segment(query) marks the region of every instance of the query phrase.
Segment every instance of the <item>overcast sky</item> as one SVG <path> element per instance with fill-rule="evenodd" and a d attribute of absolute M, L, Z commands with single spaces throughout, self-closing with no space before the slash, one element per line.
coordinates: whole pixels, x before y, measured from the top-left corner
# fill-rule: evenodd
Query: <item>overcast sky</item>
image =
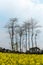
<path fill-rule="evenodd" d="M 10 44 L 8 44 L 9 42 L 8 38 L 9 39 L 7 34 L 7 30 L 5 29 L 4 28 L 4 27 L 9 20 L 9 18 L 15 17 L 13 18 L 17 17 L 20 24 L 24 22 L 22 21 L 26 21 L 25 20 L 32 17 L 34 19 L 42 26 L 43 26 L 43 0 L 0 0 L 0 45 L 1 47 L 10 48 Z M 42 50 L 43 48 L 43 29 L 42 27 L 40 35 L 37 36 L 39 36 L 38 39 L 38 45 Z"/>

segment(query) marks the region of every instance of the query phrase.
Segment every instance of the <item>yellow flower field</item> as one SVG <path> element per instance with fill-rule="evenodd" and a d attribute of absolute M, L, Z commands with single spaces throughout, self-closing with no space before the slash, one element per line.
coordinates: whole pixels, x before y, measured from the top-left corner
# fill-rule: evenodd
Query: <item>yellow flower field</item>
<path fill-rule="evenodd" d="M 36 55 L 32 54 L 34 55 L 30 54 L 19 54 L 7 53 L 0 53 L 0 65 L 43 65 L 43 55 L 37 55 L 35 54 Z"/>

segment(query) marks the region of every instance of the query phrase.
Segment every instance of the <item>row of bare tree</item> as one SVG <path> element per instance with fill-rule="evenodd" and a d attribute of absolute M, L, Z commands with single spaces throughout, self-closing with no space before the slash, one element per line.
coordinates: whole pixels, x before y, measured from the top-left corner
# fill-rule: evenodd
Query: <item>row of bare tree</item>
<path fill-rule="evenodd" d="M 10 39 L 12 50 L 15 50 L 15 45 L 16 47 L 16 51 L 20 50 L 20 52 L 23 51 L 23 45 L 25 48 L 27 52 L 27 45 L 29 50 L 30 46 L 30 42 L 31 44 L 32 42 L 32 49 L 34 47 L 34 43 L 33 40 L 35 40 L 35 47 L 37 47 L 37 36 L 40 31 L 39 32 L 39 28 L 42 26 L 38 25 L 38 24 L 35 20 L 31 18 L 32 19 L 28 20 L 21 25 L 19 23 L 18 25 L 17 18 L 11 18 L 10 21 L 10 23 L 5 26 L 8 30 L 10 38 Z M 30 41 L 31 39 L 31 42 Z M 24 44 L 24 42 L 25 42 L 25 43 Z"/>

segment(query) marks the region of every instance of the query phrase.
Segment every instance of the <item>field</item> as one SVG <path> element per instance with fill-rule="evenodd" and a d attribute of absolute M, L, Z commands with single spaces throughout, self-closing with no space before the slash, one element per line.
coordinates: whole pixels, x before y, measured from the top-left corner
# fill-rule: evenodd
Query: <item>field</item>
<path fill-rule="evenodd" d="M 43 65 L 43 55 L 38 55 L 34 54 L 36 55 L 32 54 L 19 54 L 7 53 L 0 53 L 0 65 Z"/>

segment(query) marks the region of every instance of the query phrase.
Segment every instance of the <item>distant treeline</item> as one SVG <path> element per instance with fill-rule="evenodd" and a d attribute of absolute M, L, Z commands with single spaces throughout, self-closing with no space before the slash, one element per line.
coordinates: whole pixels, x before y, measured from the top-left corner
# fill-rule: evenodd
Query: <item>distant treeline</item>
<path fill-rule="evenodd" d="M 25 51 L 27 52 L 22 52 L 13 50 L 13 51 L 8 49 L 2 48 L 0 46 L 0 52 L 5 53 L 14 53 L 25 54 L 43 54 L 43 50 L 40 50 L 38 47 L 30 48 L 30 50 Z M 37 51 L 34 50 L 38 49 L 37 50 Z"/>

